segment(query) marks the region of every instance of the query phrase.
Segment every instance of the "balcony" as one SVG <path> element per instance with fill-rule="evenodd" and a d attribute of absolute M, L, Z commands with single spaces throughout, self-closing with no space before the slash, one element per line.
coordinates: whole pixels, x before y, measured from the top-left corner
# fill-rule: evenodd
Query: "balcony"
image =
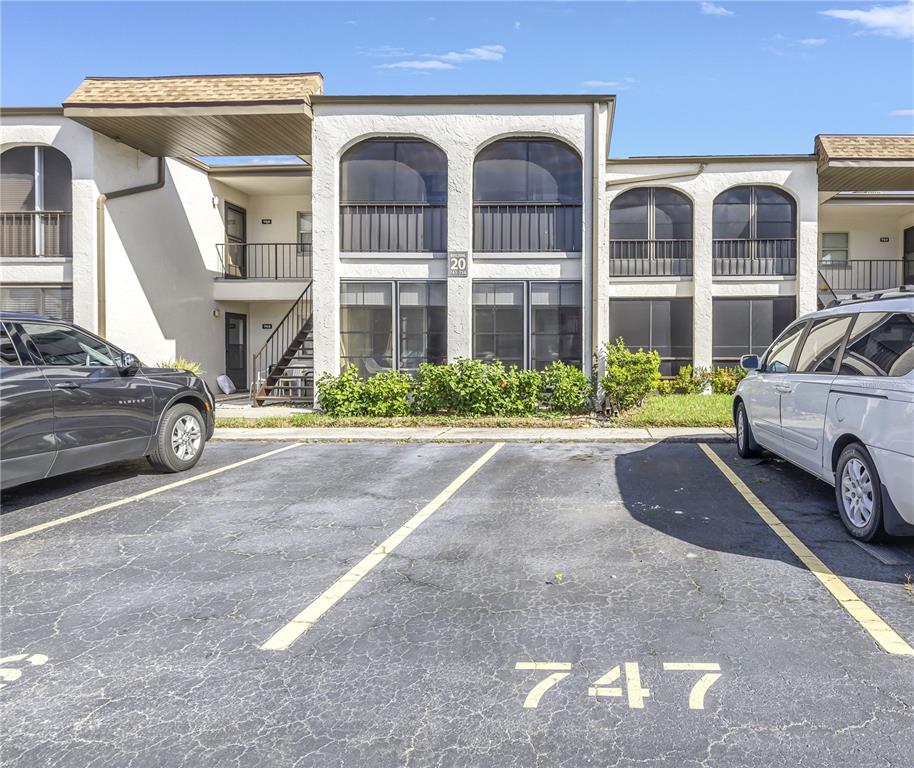
<path fill-rule="evenodd" d="M 714 239 L 713 244 L 713 276 L 783 276 L 796 274 L 796 240 L 791 238 L 750 240 L 742 239 Z"/>
<path fill-rule="evenodd" d="M 578 204 L 542 203 L 476 203 L 474 207 L 474 252 L 580 252 L 582 248 L 582 206 Z"/>
<path fill-rule="evenodd" d="M 616 277 L 691 276 L 693 268 L 692 239 L 666 240 L 632 240 L 612 239 L 610 245 L 609 275 Z"/>
<path fill-rule="evenodd" d="M 20 212 L 0 212 L 0 257 L 72 257 L 72 213 L 59 211 L 22 211 Z"/>
<path fill-rule="evenodd" d="M 830 262 L 820 262 L 820 274 L 833 292 L 861 292 L 882 290 L 897 287 L 906 282 L 904 271 L 905 263 L 899 259 L 894 260 L 849 260 Z"/>
<path fill-rule="evenodd" d="M 217 245 L 220 263 L 220 269 L 223 278 L 234 280 L 310 280 L 312 272 L 312 248 L 311 244 L 295 243 L 230 243 Z"/>
<path fill-rule="evenodd" d="M 443 205 L 415 204 L 366 204 L 348 203 L 340 205 L 341 251 L 346 252 L 445 252 L 447 248 L 447 208 Z"/>

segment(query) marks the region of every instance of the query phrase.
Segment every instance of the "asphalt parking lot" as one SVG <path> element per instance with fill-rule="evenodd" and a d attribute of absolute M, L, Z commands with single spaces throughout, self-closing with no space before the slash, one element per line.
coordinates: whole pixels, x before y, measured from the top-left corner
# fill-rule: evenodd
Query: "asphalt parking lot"
<path fill-rule="evenodd" d="M 154 475 L 144 462 L 132 462 L 10 490 L 3 498 L 0 696 L 4 766 L 773 766 L 909 766 L 914 752 L 914 657 L 889 652 L 875 640 L 881 627 L 903 645 L 914 644 L 914 593 L 905 583 L 914 570 L 914 542 L 866 550 L 849 539 L 836 517 L 831 489 L 778 460 L 740 461 L 729 443 L 708 447 L 856 600 L 842 605 L 801 560 L 697 444 L 305 444 L 215 443 L 188 477 Z M 860 623 L 862 605 L 882 623 Z"/>

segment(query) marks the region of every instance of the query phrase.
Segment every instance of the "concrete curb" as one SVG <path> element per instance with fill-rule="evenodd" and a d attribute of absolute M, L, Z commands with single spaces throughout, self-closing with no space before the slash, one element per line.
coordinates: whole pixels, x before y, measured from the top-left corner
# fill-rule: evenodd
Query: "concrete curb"
<path fill-rule="evenodd" d="M 538 428 L 380 427 L 332 428 L 328 427 L 294 428 L 217 428 L 213 439 L 223 441 L 291 441 L 310 442 L 453 443 L 502 442 L 513 443 L 573 443 L 716 442 L 733 442 L 732 430 L 721 428 L 652 428 L 638 429 L 616 428 L 582 428 L 578 429 Z"/>

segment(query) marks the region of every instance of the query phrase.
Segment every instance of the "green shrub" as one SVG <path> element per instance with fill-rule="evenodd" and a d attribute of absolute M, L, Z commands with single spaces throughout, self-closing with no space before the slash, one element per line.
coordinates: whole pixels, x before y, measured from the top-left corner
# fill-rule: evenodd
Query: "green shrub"
<path fill-rule="evenodd" d="M 713 392 L 719 394 L 733 394 L 739 383 L 746 375 L 747 371 L 739 367 L 714 367 L 710 374 L 710 383 Z"/>
<path fill-rule="evenodd" d="M 156 367 L 188 371 L 200 377 L 204 372 L 200 363 L 179 356 L 168 360 L 156 362 Z"/>
<path fill-rule="evenodd" d="M 681 367 L 674 378 L 661 381 L 657 388 L 658 394 L 662 395 L 679 394 L 699 394 L 705 391 L 712 375 L 709 370 L 701 368 L 695 369 L 690 364 Z"/>
<path fill-rule="evenodd" d="M 351 416 L 364 415 L 364 403 L 363 396 L 365 385 L 361 379 L 358 370 L 355 366 L 347 366 L 338 377 L 326 372 L 317 381 L 318 394 L 317 398 L 319 407 L 327 414 L 333 416 Z"/>
<path fill-rule="evenodd" d="M 450 411 L 453 406 L 456 389 L 456 369 L 453 365 L 441 364 L 421 363 L 419 367 L 413 383 L 413 410 L 419 414 L 436 414 Z"/>
<path fill-rule="evenodd" d="M 620 337 L 615 343 L 606 343 L 604 348 L 605 360 L 605 371 L 599 380 L 605 396 L 607 409 L 616 414 L 641 404 L 646 396 L 657 387 L 660 381 L 660 355 L 655 351 L 645 351 L 641 349 L 634 353 L 627 349 Z"/>
<path fill-rule="evenodd" d="M 670 379 L 662 379 L 657 386 L 657 394 L 663 396 L 668 396 L 674 394 L 674 382 Z"/>
<path fill-rule="evenodd" d="M 552 363 L 543 370 L 541 376 L 542 380 L 541 401 L 550 409 L 557 412 L 571 414 L 587 413 L 593 408 L 593 388 L 592 383 L 588 376 L 577 367 L 556 361 Z"/>
<path fill-rule="evenodd" d="M 407 373 L 394 370 L 387 370 L 375 374 L 367 379 L 362 385 L 360 414 L 368 416 L 404 416 L 410 414 L 410 392 L 412 385 L 412 377 Z"/>
<path fill-rule="evenodd" d="M 539 372 L 534 370 L 523 370 L 513 366 L 507 371 L 506 386 L 502 386 L 502 398 L 494 415 L 510 415 L 514 416 L 529 415 L 535 413 L 538 409 L 540 394 L 542 387 L 542 378 Z"/>

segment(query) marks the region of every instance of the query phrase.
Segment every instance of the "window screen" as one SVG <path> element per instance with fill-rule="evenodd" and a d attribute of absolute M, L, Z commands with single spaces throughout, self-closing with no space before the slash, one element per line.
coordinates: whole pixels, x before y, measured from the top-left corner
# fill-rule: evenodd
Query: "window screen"
<path fill-rule="evenodd" d="M 37 315 L 59 320 L 73 321 L 73 295 L 72 288 L 68 286 L 15 286 L 7 285 L 0 288 L 0 311 L 12 312 Z"/>
<path fill-rule="evenodd" d="M 610 301 L 610 339 L 613 343 L 618 338 L 622 338 L 627 348 L 634 351 L 640 349 L 655 350 L 661 355 L 661 373 L 665 376 L 674 376 L 681 367 L 691 363 L 693 354 L 693 311 L 691 299 L 672 299 L 630 300 L 626 299 Z"/>
<path fill-rule="evenodd" d="M 843 375 L 888 376 L 903 376 L 914 369 L 914 313 L 862 313 L 857 316 L 838 372 Z"/>
<path fill-rule="evenodd" d="M 480 151 L 474 163 L 474 202 L 549 202 L 567 204 L 581 204 L 583 192 L 582 163 L 578 153 L 562 142 L 545 139 L 505 139 L 493 143 Z"/>
<path fill-rule="evenodd" d="M 796 305 L 794 297 L 776 297 L 772 298 L 744 299 L 715 298 L 712 304 L 712 346 L 713 364 L 717 366 L 731 366 L 737 364 L 742 354 L 763 354 L 773 341 L 796 317 Z"/>
<path fill-rule="evenodd" d="M 416 371 L 420 363 L 445 363 L 447 359 L 447 284 L 443 282 L 418 282 L 412 283 L 402 282 L 398 284 L 399 308 L 399 370 Z"/>
<path fill-rule="evenodd" d="M 650 237 L 649 228 L 649 218 L 650 188 L 638 188 L 626 191 L 614 199 L 610 207 L 610 238 L 626 240 L 645 240 Z"/>
<path fill-rule="evenodd" d="M 342 366 L 355 365 L 363 377 L 393 367 L 393 283 L 345 282 L 341 284 L 340 332 Z"/>
<path fill-rule="evenodd" d="M 29 211 L 36 210 L 35 189 L 35 146 L 22 146 L 9 149 L 0 154 L 0 209 L 4 212 Z"/>
<path fill-rule="evenodd" d="M 361 142 L 347 151 L 341 161 L 341 203 L 412 203 L 445 204 L 447 197 L 447 160 L 443 152 L 428 142 L 417 140 L 395 140 L 380 139 Z"/>
<path fill-rule="evenodd" d="M 64 326 L 21 322 L 21 325 L 40 354 L 44 365 L 82 367 L 112 366 L 116 365 L 116 355 L 105 343 L 78 330 Z"/>
<path fill-rule="evenodd" d="M 797 373 L 816 373 L 829 374 L 833 373 L 836 361 L 847 330 L 853 318 L 849 316 L 820 319 L 814 322 L 804 342 L 797 361 Z"/>
<path fill-rule="evenodd" d="M 498 283 L 492 282 L 480 282 L 473 285 L 473 358 L 485 361 L 499 360 L 506 365 L 514 365 L 525 368 L 525 325 L 524 298 L 525 284 L 521 282 Z"/>
<path fill-rule="evenodd" d="M 540 371 L 553 362 L 559 361 L 578 367 L 582 366 L 582 325 L 581 282 L 531 282 L 530 287 L 531 321 L 531 367 Z"/>

